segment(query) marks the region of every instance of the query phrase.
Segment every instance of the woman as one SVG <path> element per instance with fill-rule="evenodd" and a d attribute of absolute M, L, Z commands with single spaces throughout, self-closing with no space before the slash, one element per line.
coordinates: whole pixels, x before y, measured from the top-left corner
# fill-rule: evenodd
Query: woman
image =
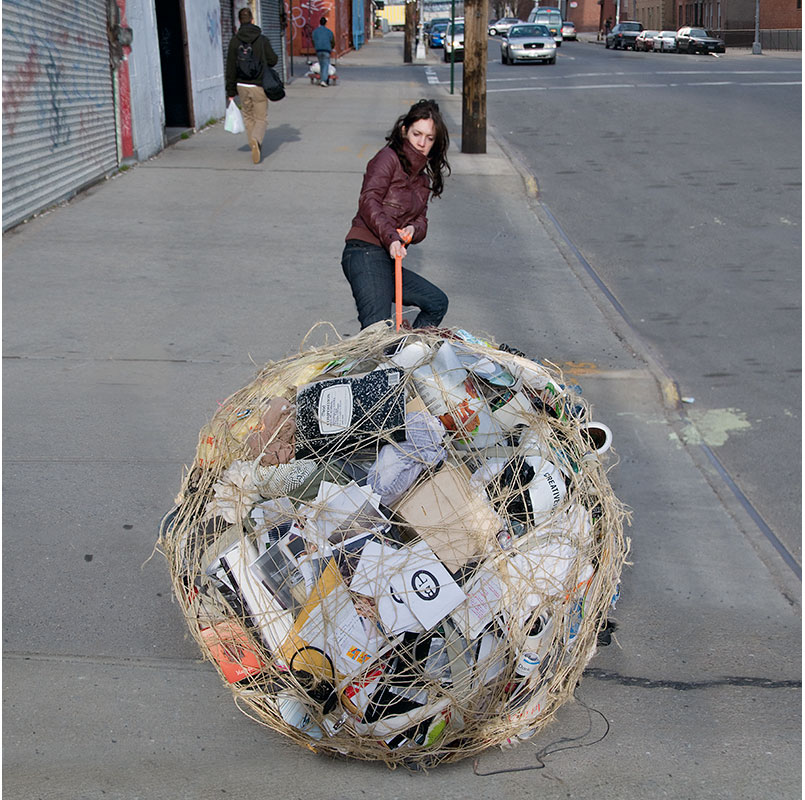
<path fill-rule="evenodd" d="M 362 329 L 375 322 L 389 318 L 394 300 L 394 261 L 396 256 L 406 256 L 406 243 L 418 243 L 425 238 L 427 231 L 427 206 L 430 196 L 437 197 L 442 194 L 444 177 L 451 172 L 446 157 L 449 141 L 448 131 L 435 101 L 423 99 L 414 104 L 405 115 L 399 117 L 386 139 L 388 144 L 373 157 L 367 166 L 359 199 L 358 210 L 347 236 L 342 258 L 342 269 L 351 286 Z M 420 308 L 412 327 L 438 326 L 447 311 L 448 298 L 440 289 L 416 273 L 402 268 L 402 303 Z"/>

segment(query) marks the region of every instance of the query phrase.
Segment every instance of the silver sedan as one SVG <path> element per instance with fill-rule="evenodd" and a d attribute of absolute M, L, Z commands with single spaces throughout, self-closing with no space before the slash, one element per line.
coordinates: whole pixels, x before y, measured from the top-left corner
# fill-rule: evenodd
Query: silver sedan
<path fill-rule="evenodd" d="M 544 61 L 553 65 L 556 60 L 556 43 L 547 26 L 536 24 L 519 24 L 511 27 L 501 40 L 501 60 L 503 64 L 514 64 L 518 61 Z"/>

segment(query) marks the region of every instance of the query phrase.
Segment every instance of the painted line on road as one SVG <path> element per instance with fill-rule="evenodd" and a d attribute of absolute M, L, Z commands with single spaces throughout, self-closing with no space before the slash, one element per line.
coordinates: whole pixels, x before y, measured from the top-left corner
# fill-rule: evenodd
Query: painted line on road
<path fill-rule="evenodd" d="M 637 84 L 595 84 L 552 86 L 532 86 L 504 88 L 488 88 L 486 94 L 512 92 L 545 91 L 549 90 L 554 91 L 588 90 L 652 88 L 699 87 L 716 87 L 732 85 L 737 85 L 750 87 L 755 86 L 781 86 L 802 85 L 802 81 L 778 82 L 746 82 L 724 81 L 693 81 L 687 83 L 675 82 L 664 84 L 659 83 Z"/>
<path fill-rule="evenodd" d="M 802 81 L 796 81 L 784 82 L 740 82 L 739 85 L 746 86 L 779 86 L 798 85 L 802 85 Z"/>
<path fill-rule="evenodd" d="M 801 74 L 801 70 L 719 70 L 718 74 L 746 75 L 753 74 Z M 705 74 L 712 75 L 714 70 L 677 70 L 673 71 L 657 71 L 653 74 L 662 75 L 684 75 Z"/>

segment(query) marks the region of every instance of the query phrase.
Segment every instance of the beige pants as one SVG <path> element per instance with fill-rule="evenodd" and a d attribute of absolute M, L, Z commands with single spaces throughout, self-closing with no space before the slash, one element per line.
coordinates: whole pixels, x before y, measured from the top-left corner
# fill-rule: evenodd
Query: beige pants
<path fill-rule="evenodd" d="M 261 146 L 267 126 L 267 118 L 268 102 L 264 89 L 260 86 L 237 84 L 237 89 L 241 102 L 241 110 L 245 128 L 249 143 L 254 138 Z"/>

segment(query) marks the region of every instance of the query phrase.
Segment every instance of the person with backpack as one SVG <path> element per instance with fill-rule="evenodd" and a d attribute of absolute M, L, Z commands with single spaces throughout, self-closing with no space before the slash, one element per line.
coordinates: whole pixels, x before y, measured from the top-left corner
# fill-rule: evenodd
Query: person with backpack
<path fill-rule="evenodd" d="M 334 34 L 326 27 L 327 19 L 323 15 L 320 19 L 320 25 L 312 32 L 312 43 L 315 48 L 320 67 L 320 86 L 329 86 L 329 78 L 330 56 L 335 47 Z"/>
<path fill-rule="evenodd" d="M 267 38 L 263 36 L 260 28 L 253 24 L 253 17 L 250 8 L 241 8 L 238 15 L 240 27 L 230 42 L 226 59 L 225 82 L 227 102 L 231 101 L 236 94 L 240 97 L 243 120 L 254 164 L 260 163 L 262 142 L 267 126 L 268 101 L 263 86 L 263 75 L 265 67 L 272 67 L 278 62 L 278 57 Z"/>

